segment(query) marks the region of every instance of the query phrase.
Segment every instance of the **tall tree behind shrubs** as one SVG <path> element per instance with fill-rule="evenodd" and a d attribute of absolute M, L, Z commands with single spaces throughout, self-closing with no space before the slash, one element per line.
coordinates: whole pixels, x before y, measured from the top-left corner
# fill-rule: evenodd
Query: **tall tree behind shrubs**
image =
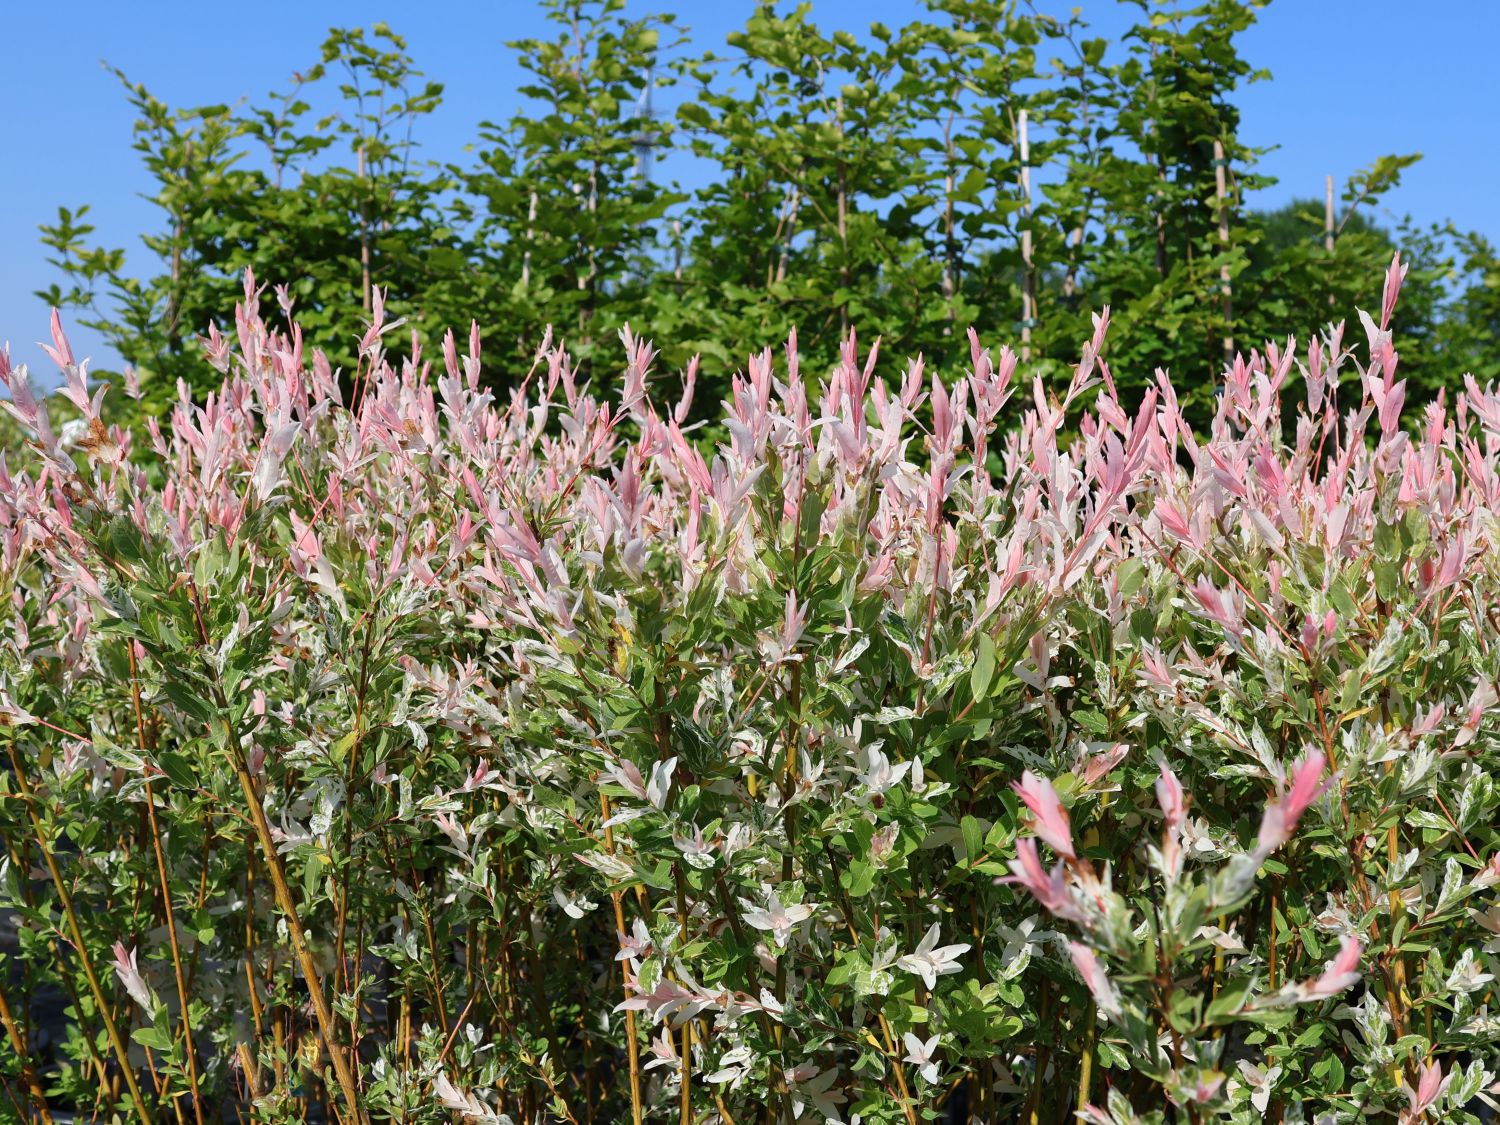
<path fill-rule="evenodd" d="M 542 0 L 557 36 L 509 43 L 527 76 L 524 107 L 508 120 L 485 123 L 466 164 L 426 159 L 420 139 L 442 96 L 389 27 L 331 31 L 317 63 L 258 106 L 173 108 L 126 80 L 162 223 L 144 238 L 150 266 L 129 273 L 123 251 L 95 246 L 84 206 L 43 229 L 64 279 L 43 294 L 57 306 L 78 306 L 144 380 L 148 405 L 172 397 L 178 377 L 203 392 L 193 341 L 236 293 L 243 268 L 286 285 L 304 324 L 348 349 L 331 357 L 349 370 L 375 285 L 426 344 L 476 314 L 487 339 L 485 378 L 501 384 L 523 373 L 547 325 L 567 341 L 587 372 L 625 324 L 675 343 L 665 359 L 680 366 L 701 351 L 710 407 L 750 348 L 796 327 L 811 354 L 832 354 L 852 322 L 891 349 L 952 371 L 967 357 L 959 324 L 1014 340 L 1029 328 L 1031 361 L 1048 370 L 1066 362 L 1090 310 L 1109 303 L 1130 349 L 1116 356 L 1122 394 L 1135 398 L 1160 366 L 1177 376 L 1193 417 L 1207 412 L 1227 339 L 1247 348 L 1299 310 L 1350 308 L 1367 276 L 1399 245 L 1413 262 L 1404 325 L 1414 400 L 1435 393 L 1439 370 L 1496 374 L 1497 258 L 1487 241 L 1446 227 L 1379 229 L 1368 218 L 1414 156 L 1382 156 L 1344 186 L 1330 253 L 1318 203 L 1266 215 L 1247 209 L 1245 192 L 1269 183 L 1239 135 L 1238 86 L 1264 75 L 1237 48 L 1259 5 L 1220 1 L 1148 6 L 1118 43 L 1095 36 L 1077 15 L 1061 19 L 999 0 L 928 0 L 920 18 L 897 30 L 875 23 L 860 33 L 817 26 L 810 6 L 760 5 L 718 52 L 691 43 L 670 15 L 628 13 L 622 0 Z M 1029 120 L 1031 200 L 1022 192 L 1022 110 Z M 1022 301 L 1028 279 L 1037 299 L 1030 317 Z"/>

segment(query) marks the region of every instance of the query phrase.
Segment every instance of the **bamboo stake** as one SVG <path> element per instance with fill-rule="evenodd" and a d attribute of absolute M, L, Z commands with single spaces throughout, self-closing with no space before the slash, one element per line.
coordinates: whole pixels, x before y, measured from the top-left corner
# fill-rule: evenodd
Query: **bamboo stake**
<path fill-rule="evenodd" d="M 1021 243 L 1023 264 L 1023 306 L 1021 359 L 1028 362 L 1031 357 L 1032 328 L 1036 319 L 1035 277 L 1034 272 L 1032 235 L 1029 224 L 1032 213 L 1032 191 L 1029 164 L 1029 113 L 1025 108 L 1019 112 L 1018 135 L 1020 158 L 1020 185 L 1023 198 Z"/>
<path fill-rule="evenodd" d="M 362 310 L 368 314 L 372 307 L 370 230 L 370 220 L 367 196 L 361 199 L 360 205 L 361 217 L 360 248 L 361 274 L 361 292 Z M 357 176 L 362 185 L 367 178 L 366 148 L 362 143 L 357 150 Z"/>
<path fill-rule="evenodd" d="M 588 300 L 580 307 L 579 318 L 581 332 L 586 332 L 594 310 L 593 305 L 594 291 L 598 270 L 597 260 L 598 248 L 595 244 L 598 232 L 593 218 L 597 213 L 599 164 L 596 159 L 591 167 L 588 180 L 587 211 L 589 218 L 588 269 L 587 274 L 578 278 L 578 290 L 588 292 Z M 586 344 L 592 341 L 585 335 L 584 340 Z"/>
<path fill-rule="evenodd" d="M 1079 225 L 1071 233 L 1069 239 L 1069 261 L 1064 280 L 1063 291 L 1064 298 L 1070 301 L 1075 297 L 1077 289 L 1078 257 L 1084 234 L 1083 226 Z"/>
<path fill-rule="evenodd" d="M 1335 248 L 1334 179 L 1332 175 L 1327 175 L 1325 179 L 1325 223 L 1324 248 L 1329 254 L 1333 253 Z"/>
<path fill-rule="evenodd" d="M 956 318 L 955 300 L 958 282 L 958 253 L 954 196 L 956 188 L 956 149 L 953 133 L 957 112 L 956 108 L 949 111 L 944 124 L 945 177 L 944 184 L 945 201 L 944 214 L 944 264 L 942 278 L 942 288 L 949 325 L 945 326 L 943 332 L 945 336 L 952 335 L 952 325 Z"/>
<path fill-rule="evenodd" d="M 796 187 L 788 187 L 784 194 L 784 198 L 780 206 L 777 223 L 772 235 L 766 269 L 766 287 L 768 291 L 774 282 L 783 279 L 785 256 L 783 237 L 790 238 L 789 229 L 789 222 L 794 222 L 797 203 Z M 741 191 L 741 198 L 748 198 L 748 193 Z"/>
<path fill-rule="evenodd" d="M 1334 178 L 1331 174 L 1325 177 L 1324 249 L 1330 257 L 1335 253 L 1335 215 Z M 1335 304 L 1335 297 L 1330 287 L 1328 302 L 1331 307 Z"/>
<path fill-rule="evenodd" d="M 537 219 L 538 207 L 538 193 L 533 190 L 530 195 L 527 221 L 526 246 L 523 255 L 521 282 L 523 289 L 529 287 L 532 253 L 531 246 L 534 235 L 534 225 Z"/>
<path fill-rule="evenodd" d="M 182 251 L 185 229 L 185 222 L 181 208 L 174 211 L 170 275 L 171 287 L 165 313 L 165 319 L 169 340 L 175 344 L 179 339 L 178 327 L 181 297 Z M 183 175 L 184 181 L 192 172 L 193 142 L 189 140 L 184 143 L 183 154 Z"/>
<path fill-rule="evenodd" d="M 1227 253 L 1229 248 L 1229 234 L 1227 184 L 1227 161 L 1223 142 L 1216 139 L 1213 144 L 1216 194 L 1218 213 L 1218 235 L 1221 253 Z M 1221 263 L 1219 272 L 1223 314 L 1225 325 L 1223 347 L 1225 367 L 1233 364 L 1234 348 L 1232 329 L 1232 293 L 1230 269 L 1227 260 Z"/>
<path fill-rule="evenodd" d="M 837 208 L 837 230 L 840 246 L 840 278 L 841 288 L 845 296 L 840 299 L 840 339 L 847 339 L 850 328 L 847 294 L 852 283 L 848 260 L 849 251 L 847 222 L 849 205 L 845 159 L 845 126 L 844 121 L 845 107 L 842 92 L 836 100 L 836 127 L 839 150 Z"/>

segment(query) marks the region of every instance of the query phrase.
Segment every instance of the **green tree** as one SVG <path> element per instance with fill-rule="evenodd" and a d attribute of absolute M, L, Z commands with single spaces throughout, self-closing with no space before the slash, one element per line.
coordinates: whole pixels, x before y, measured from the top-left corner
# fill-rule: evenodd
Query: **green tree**
<path fill-rule="evenodd" d="M 1123 392 L 1139 394 L 1159 366 L 1178 376 L 1188 407 L 1202 411 L 1212 400 L 1213 379 L 1223 361 L 1223 340 L 1234 333 L 1232 286 L 1246 262 L 1242 225 L 1236 222 L 1243 193 L 1266 182 L 1252 173 L 1255 154 L 1237 140 L 1239 113 L 1230 97 L 1241 82 L 1264 76 L 1240 56 L 1234 39 L 1252 24 L 1259 3 L 1218 0 L 1191 5 L 1138 2 L 1143 18 L 1123 37 L 1129 51 L 1123 62 L 1108 64 L 1102 47 L 1090 46 L 1089 57 L 1097 57 L 1105 79 L 1106 143 L 1069 152 L 1066 169 L 1072 195 L 1098 205 L 1103 221 L 1087 228 L 1079 259 L 1074 292 L 1053 294 L 1090 309 L 1109 304 L 1128 344 L 1111 356 Z M 1227 161 L 1225 197 L 1218 198 L 1215 160 Z M 1227 242 L 1218 233 L 1221 207 L 1231 234 Z M 1074 347 L 1063 338 L 1058 358 L 1066 360 Z"/>
<path fill-rule="evenodd" d="M 1445 354 L 1447 368 L 1472 373 L 1480 383 L 1487 383 L 1500 378 L 1500 256 L 1491 242 L 1476 233 L 1458 234 L 1456 241 L 1461 258 L 1461 286 L 1437 326 L 1438 345 Z"/>
<path fill-rule="evenodd" d="M 117 71 L 138 114 L 135 144 L 158 188 L 150 198 L 164 218 L 164 229 L 142 236 L 154 272 L 143 276 L 128 268 L 125 251 L 92 246 L 86 208 L 59 210 L 59 220 L 42 231 L 66 280 L 39 294 L 56 306 L 78 308 L 139 374 L 151 408 L 171 399 L 180 378 L 197 394 L 210 388 L 196 341 L 239 295 L 246 268 L 262 282 L 284 284 L 303 327 L 347 371 L 354 366 L 354 349 L 376 286 L 386 291 L 389 315 L 427 323 L 427 290 L 465 258 L 438 205 L 446 180 L 415 161 L 415 126 L 440 104 L 442 86 L 421 80 L 401 38 L 381 23 L 367 36 L 363 30 L 331 30 L 318 64 L 294 76 L 288 93 L 271 95 L 270 106 L 239 109 L 222 105 L 174 109 Z M 314 99 L 321 96 L 326 112 L 314 118 Z"/>
<path fill-rule="evenodd" d="M 925 234 L 932 258 L 942 265 L 942 337 L 928 340 L 925 351 L 945 365 L 968 360 L 964 326 L 972 324 L 988 338 L 1032 337 L 1038 325 L 1036 299 L 1051 247 L 1043 245 L 1055 222 L 1052 196 L 1036 180 L 1038 170 L 1055 159 L 1068 140 L 1073 114 L 1062 87 L 1039 73 L 1038 51 L 1077 24 L 1076 17 L 1066 23 L 1018 10 L 1014 3 L 985 0 L 928 0 L 936 22 L 908 32 L 922 35 L 928 51 L 928 68 L 924 76 L 922 115 L 939 127 L 924 138 L 932 167 L 924 187 L 933 206 Z"/>
<path fill-rule="evenodd" d="M 813 23 L 808 3 L 784 14 L 764 3 L 727 42 L 737 56 L 704 55 L 683 67 L 700 88 L 678 113 L 692 152 L 717 166 L 719 174 L 696 194 L 688 212 L 688 253 L 679 300 L 665 310 L 664 324 L 689 324 L 693 340 L 717 365 L 738 366 L 748 348 L 782 339 L 795 327 L 812 355 L 830 356 L 853 323 L 869 336 L 883 335 L 899 349 L 930 315 L 920 297 L 937 288 L 938 276 L 923 244 L 918 217 L 922 173 L 917 52 L 919 40 L 873 24 L 869 44 L 844 30 L 826 34 Z"/>
<path fill-rule="evenodd" d="M 1120 329 L 1109 357 L 1123 400 L 1138 398 L 1160 367 L 1175 374 L 1190 419 L 1206 420 L 1224 363 L 1292 324 L 1311 332 L 1373 300 L 1367 281 L 1398 247 L 1413 266 L 1402 308 L 1403 365 L 1414 403 L 1434 394 L 1454 366 L 1496 375 L 1496 254 L 1488 242 L 1444 224 L 1373 226 L 1369 215 L 1416 156 L 1382 156 L 1343 188 L 1330 251 L 1320 206 L 1300 203 L 1261 215 L 1246 202 L 1270 182 L 1239 135 L 1238 89 L 1267 75 L 1241 54 L 1241 38 L 1266 0 L 1125 0 L 1139 15 L 1118 44 L 1093 34 L 1081 16 L 1050 17 L 1021 0 L 930 0 L 899 30 L 875 23 L 862 32 L 817 26 L 810 7 L 760 3 L 721 49 L 690 51 L 671 14 L 628 15 L 623 0 L 542 0 L 556 34 L 509 43 L 526 75 L 519 112 L 481 126 L 472 161 L 441 166 L 420 159 L 420 126 L 440 105 L 443 87 L 424 78 L 390 27 L 330 31 L 318 62 L 260 105 L 169 108 L 140 84 L 125 82 L 161 222 L 143 238 L 145 258 L 95 244 L 86 206 L 63 211 L 42 233 L 63 278 L 42 295 L 83 315 L 143 377 L 149 410 L 172 398 L 179 377 L 199 396 L 208 389 L 196 340 L 241 291 L 243 271 L 284 287 L 308 336 L 350 373 L 376 288 L 429 349 L 443 332 L 477 319 L 486 342 L 484 378 L 499 385 L 525 370 L 549 326 L 591 378 L 610 374 L 621 327 L 669 342 L 663 373 L 703 353 L 701 408 L 709 410 L 747 354 L 799 332 L 808 366 L 831 360 L 850 329 L 953 375 L 969 362 L 965 327 L 1022 351 L 1026 374 L 1062 379 L 1090 331 L 1089 314 L 1107 303 Z M 669 114 L 653 113 L 652 95 L 670 88 L 679 105 Z M 686 161 L 697 165 L 691 194 L 670 178 Z M 279 316 L 269 289 L 262 313 Z"/>
<path fill-rule="evenodd" d="M 648 175 L 651 160 L 674 145 L 672 122 L 645 113 L 649 92 L 672 84 L 672 72 L 658 63 L 661 52 L 675 45 L 673 17 L 652 15 L 626 19 L 623 0 L 543 0 L 548 17 L 564 29 L 556 40 L 530 39 L 509 43 L 531 79 L 519 89 L 532 103 L 503 124 L 483 123 L 477 167 L 452 170 L 466 191 L 454 205 L 458 224 L 472 232 L 468 246 L 475 268 L 465 271 L 465 284 L 445 292 L 452 320 L 473 315 L 477 303 L 482 327 L 490 329 L 506 355 L 525 363 L 550 325 L 588 365 L 600 347 L 614 348 L 614 336 L 627 320 L 639 321 L 660 267 L 666 213 L 680 196 Z"/>

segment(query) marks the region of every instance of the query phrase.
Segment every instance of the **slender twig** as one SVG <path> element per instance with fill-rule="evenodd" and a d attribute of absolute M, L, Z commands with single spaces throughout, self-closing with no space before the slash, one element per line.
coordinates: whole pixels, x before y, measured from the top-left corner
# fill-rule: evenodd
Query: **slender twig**
<path fill-rule="evenodd" d="M 128 1050 L 106 1000 L 92 961 L 71 895 L 47 841 L 38 811 L 35 794 L 26 775 L 16 744 L 12 741 L 9 748 L 15 776 L 25 802 L 35 837 L 67 920 L 72 940 L 94 1001 L 105 1026 L 107 1036 L 120 1067 L 138 1117 L 146 1125 L 154 1125 L 155 1118 L 147 1106 L 129 1058 Z"/>
<path fill-rule="evenodd" d="M 188 985 L 185 978 L 161 833 L 155 807 L 155 799 L 151 787 L 152 778 L 148 773 L 145 778 L 144 796 L 167 928 L 181 1015 L 190 1091 L 196 1125 L 204 1125 L 195 1046 L 192 1031 Z M 131 691 L 138 738 L 138 747 L 144 759 L 148 751 L 141 701 L 134 640 L 126 639 L 131 677 Z"/>
<path fill-rule="evenodd" d="M 643 1111 L 641 1088 L 639 1046 L 635 1014 L 634 1010 L 626 1010 L 625 1015 L 629 1076 L 633 1125 L 642 1125 Z M 623 910 L 623 892 L 616 890 L 611 892 L 617 930 L 622 935 L 627 933 Z M 631 998 L 629 969 L 626 962 L 621 961 L 622 981 L 626 1000 Z M 612 826 L 603 828 L 607 854 L 614 855 L 615 846 Z M 608 825 L 611 815 L 608 797 L 600 791 L 600 804 L 605 824 Z"/>
<path fill-rule="evenodd" d="M 4 992 L 0 988 L 0 1023 L 4 1028 L 21 1069 L 21 1075 L 43 1125 L 51 1125 L 52 1119 L 43 1087 L 30 1059 L 25 1040 L 21 1034 Z"/>
<path fill-rule="evenodd" d="M 363 1111 L 352 1069 L 337 1038 L 334 1017 L 324 992 L 297 908 L 287 883 L 281 857 L 275 845 L 264 808 L 242 755 L 228 738 L 234 766 L 272 883 L 276 901 L 287 924 L 293 947 L 309 991 L 319 1031 L 350 1112 L 358 1125 L 366 1125 L 368 1119 Z"/>

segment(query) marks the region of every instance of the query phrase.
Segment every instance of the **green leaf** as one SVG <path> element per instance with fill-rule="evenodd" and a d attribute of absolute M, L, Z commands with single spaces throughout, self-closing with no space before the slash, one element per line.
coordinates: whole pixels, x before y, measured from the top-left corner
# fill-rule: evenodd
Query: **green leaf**
<path fill-rule="evenodd" d="M 147 1048 L 162 1052 L 167 1052 L 171 1050 L 173 1045 L 173 1038 L 168 1032 L 155 1026 L 146 1026 L 135 1029 L 131 1034 L 132 1040 Z"/>
<path fill-rule="evenodd" d="M 991 684 L 996 665 L 996 657 L 994 643 L 987 633 L 981 633 L 978 638 L 977 653 L 970 677 L 971 698 L 977 702 L 985 698 Z"/>
<path fill-rule="evenodd" d="M 840 875 L 840 884 L 853 899 L 862 898 L 870 893 L 874 886 L 876 869 L 873 864 L 865 860 L 853 859 Z"/>
<path fill-rule="evenodd" d="M 1337 1054 L 1329 1052 L 1322 1055 L 1314 1064 L 1311 1071 L 1313 1077 L 1319 1079 L 1324 1090 L 1341 1091 L 1345 1080 L 1345 1069 Z"/>
<path fill-rule="evenodd" d="M 983 834 L 982 824 L 973 816 L 967 815 L 962 818 L 960 826 L 965 848 L 965 857 L 972 864 L 984 853 Z"/>
<path fill-rule="evenodd" d="M 164 751 L 157 756 L 157 764 L 170 781 L 179 788 L 192 789 L 197 787 L 197 778 L 192 763 L 185 754 L 172 751 Z"/>
<path fill-rule="evenodd" d="M 1205 1018 L 1208 1025 L 1222 1025 L 1234 1022 L 1250 995 L 1253 981 L 1247 980 L 1226 986 L 1209 1006 Z"/>

